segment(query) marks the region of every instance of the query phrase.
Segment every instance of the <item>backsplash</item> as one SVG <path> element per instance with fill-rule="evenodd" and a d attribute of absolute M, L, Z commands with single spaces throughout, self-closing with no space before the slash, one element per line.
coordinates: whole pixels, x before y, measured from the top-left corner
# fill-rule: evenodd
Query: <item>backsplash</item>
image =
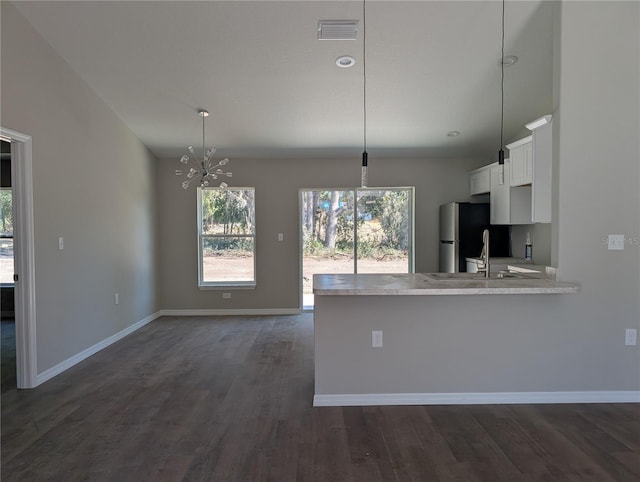
<path fill-rule="evenodd" d="M 529 225 L 515 225 L 511 227 L 512 245 L 512 256 L 524 258 L 525 252 L 525 244 L 527 231 L 530 233 L 532 246 L 533 260 L 534 264 L 551 265 L 551 224 L 541 223 Z"/>

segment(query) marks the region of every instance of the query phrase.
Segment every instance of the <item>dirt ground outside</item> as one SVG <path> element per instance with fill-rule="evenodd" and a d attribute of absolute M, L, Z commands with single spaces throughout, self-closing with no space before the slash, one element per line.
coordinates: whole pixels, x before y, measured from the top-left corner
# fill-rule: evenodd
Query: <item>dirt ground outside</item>
<path fill-rule="evenodd" d="M 251 280 L 253 275 L 253 257 L 249 254 L 242 256 L 225 255 L 223 258 L 219 256 L 204 256 L 204 280 L 213 279 L 217 281 L 244 281 Z M 354 273 L 354 262 L 352 256 L 345 256 L 330 258 L 314 256 L 304 256 L 303 261 L 303 294 L 312 294 L 312 287 L 313 274 L 329 274 Z M 358 273 L 408 273 L 408 260 L 404 258 L 386 259 L 380 260 L 373 258 L 366 258 L 358 260 Z M 224 258 L 224 263 L 220 262 Z"/>
<path fill-rule="evenodd" d="M 308 294 L 312 293 L 313 288 L 312 284 L 313 274 L 325 274 L 354 273 L 354 264 L 353 257 L 328 258 L 311 256 L 305 256 L 303 259 L 303 293 Z M 380 260 L 373 258 L 366 258 L 358 260 L 358 273 L 408 273 L 408 260 L 404 258 L 388 259 Z"/>
<path fill-rule="evenodd" d="M 204 255 L 203 260 L 203 281 L 252 281 L 254 276 L 254 261 L 252 253 L 247 252 L 237 255 L 231 253 L 227 253 L 223 255 Z"/>

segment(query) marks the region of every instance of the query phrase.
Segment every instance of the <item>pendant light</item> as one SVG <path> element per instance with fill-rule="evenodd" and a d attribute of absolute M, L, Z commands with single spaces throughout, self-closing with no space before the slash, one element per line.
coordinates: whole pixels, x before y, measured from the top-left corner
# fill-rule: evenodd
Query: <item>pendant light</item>
<path fill-rule="evenodd" d="M 181 157 L 180 162 L 189 168 L 186 174 L 186 178 L 182 183 L 182 187 L 186 190 L 194 180 L 198 180 L 200 187 L 209 187 L 212 181 L 216 181 L 222 177 L 232 177 L 232 173 L 224 171 L 222 167 L 229 163 L 229 158 L 222 159 L 214 165 L 212 160 L 216 150 L 213 146 L 207 151 L 205 145 L 205 118 L 209 116 L 209 112 L 200 108 L 197 113 L 202 119 L 202 159 L 199 158 L 192 146 L 187 147 L 191 157 L 186 154 Z M 175 171 L 176 176 L 182 176 L 183 171 L 179 169 Z M 228 186 L 225 182 L 220 182 L 219 186 L 224 189 Z M 193 166 L 189 165 L 193 160 Z"/>
<path fill-rule="evenodd" d="M 361 187 L 367 187 L 368 183 L 368 164 L 367 141 L 367 121 L 366 98 L 366 0 L 363 0 L 363 151 L 362 156 L 361 179 Z"/>
<path fill-rule="evenodd" d="M 502 35 L 501 40 L 501 56 L 500 60 L 501 74 L 501 110 L 500 133 L 500 147 L 498 153 L 498 164 L 500 167 L 499 184 L 504 184 L 504 155 L 503 142 L 504 120 L 504 71 L 505 63 L 504 48 L 505 40 L 504 42 L 505 34 L 505 0 L 502 0 L 502 7 L 501 30 Z"/>

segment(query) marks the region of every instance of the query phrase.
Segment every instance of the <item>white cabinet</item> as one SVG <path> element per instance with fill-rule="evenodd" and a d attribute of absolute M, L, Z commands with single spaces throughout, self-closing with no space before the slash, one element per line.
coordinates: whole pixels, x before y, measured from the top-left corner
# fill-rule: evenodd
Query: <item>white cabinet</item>
<path fill-rule="evenodd" d="M 552 159 L 553 155 L 552 138 L 552 117 L 549 115 L 527 124 L 527 128 L 532 131 L 532 135 L 505 146 L 509 149 L 511 163 L 509 181 L 510 187 L 531 185 L 531 223 L 550 223 L 552 206 Z"/>
<path fill-rule="evenodd" d="M 512 187 L 509 182 L 510 176 L 510 159 L 505 159 L 504 168 L 504 182 L 500 184 L 501 174 L 501 167 L 496 164 L 491 166 L 490 173 L 491 180 L 490 201 L 490 224 L 502 225 L 531 224 L 531 185 Z"/>
<path fill-rule="evenodd" d="M 529 136 L 506 146 L 509 150 L 509 156 L 511 163 L 509 181 L 510 186 L 519 186 L 532 184 L 533 174 L 533 136 Z"/>
<path fill-rule="evenodd" d="M 469 173 L 469 181 L 470 195 L 474 195 L 485 194 L 490 192 L 490 166 L 485 166 Z"/>
<path fill-rule="evenodd" d="M 525 125 L 533 134 L 505 146 L 509 149 L 510 159 L 505 159 L 504 172 L 504 183 L 500 184 L 500 168 L 496 162 L 470 172 L 468 176 L 471 195 L 490 193 L 491 213 L 491 224 L 518 224 L 551 223 L 552 205 L 552 117 L 549 115 Z"/>
<path fill-rule="evenodd" d="M 548 123 L 533 129 L 532 134 L 533 141 L 532 144 L 533 164 L 532 185 L 532 212 L 531 214 L 533 223 L 550 223 L 552 215 L 552 160 L 553 156 L 552 137 L 552 123 L 550 120 Z"/>

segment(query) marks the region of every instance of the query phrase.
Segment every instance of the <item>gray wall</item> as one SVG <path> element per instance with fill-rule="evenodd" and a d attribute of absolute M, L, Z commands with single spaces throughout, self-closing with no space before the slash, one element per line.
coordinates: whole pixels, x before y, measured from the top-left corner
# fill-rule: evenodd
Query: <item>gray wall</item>
<path fill-rule="evenodd" d="M 623 347 L 624 328 L 639 328 L 640 270 L 640 198 L 639 194 L 640 134 L 640 2 L 563 2 L 561 14 L 557 107 L 553 134 L 557 138 L 558 176 L 557 234 L 552 241 L 557 250 L 559 276 L 582 282 L 582 290 L 578 297 L 568 297 L 572 315 L 567 323 L 575 329 L 571 350 L 585 352 L 585 371 L 594 365 L 594 359 L 618 358 L 628 360 L 628 366 L 623 375 L 638 386 L 640 382 L 640 353 L 637 347 Z M 624 234 L 631 239 L 623 251 L 608 251 L 603 239 L 609 234 Z M 594 376 L 609 377 L 612 373 L 605 373 L 594 368 Z"/>
<path fill-rule="evenodd" d="M 223 301 L 221 291 L 198 290 L 197 282 L 196 189 L 184 191 L 174 172 L 179 165 L 176 159 L 160 161 L 157 173 L 158 238 L 160 247 L 161 269 L 158 288 L 161 309 L 284 309 L 299 308 L 299 188 L 336 188 L 357 186 L 360 181 L 360 159 L 333 159 L 245 160 L 232 158 L 229 165 L 233 173 L 233 186 L 256 186 L 257 286 L 255 290 L 232 290 L 232 299 Z M 487 160 L 471 160 L 377 159 L 370 154 L 369 163 L 369 186 L 415 186 L 416 272 L 432 272 L 438 270 L 438 206 L 444 202 L 469 200 L 467 172 L 487 163 Z M 284 232 L 284 242 L 277 242 L 277 235 Z"/>
<path fill-rule="evenodd" d="M 154 200 L 153 196 L 154 162 L 148 151 L 116 116 L 7 2 L 2 2 L 2 112 L 1 123 L 3 127 L 32 136 L 35 234 L 37 342 L 38 374 L 156 312 L 155 279 Z M 58 250 L 58 236 L 64 236 L 65 250 Z M 120 293 L 120 305 L 114 305 L 114 292 Z"/>
<path fill-rule="evenodd" d="M 579 303 L 581 294 L 560 295 L 400 296 L 317 296 L 314 323 L 316 348 L 315 367 L 315 395 L 419 393 L 556 392 L 587 391 L 639 391 L 637 347 L 622 347 L 624 332 L 608 336 L 597 328 L 604 321 L 584 317 L 576 320 L 575 303 Z M 371 348 L 372 330 L 383 330 L 383 348 Z"/>

